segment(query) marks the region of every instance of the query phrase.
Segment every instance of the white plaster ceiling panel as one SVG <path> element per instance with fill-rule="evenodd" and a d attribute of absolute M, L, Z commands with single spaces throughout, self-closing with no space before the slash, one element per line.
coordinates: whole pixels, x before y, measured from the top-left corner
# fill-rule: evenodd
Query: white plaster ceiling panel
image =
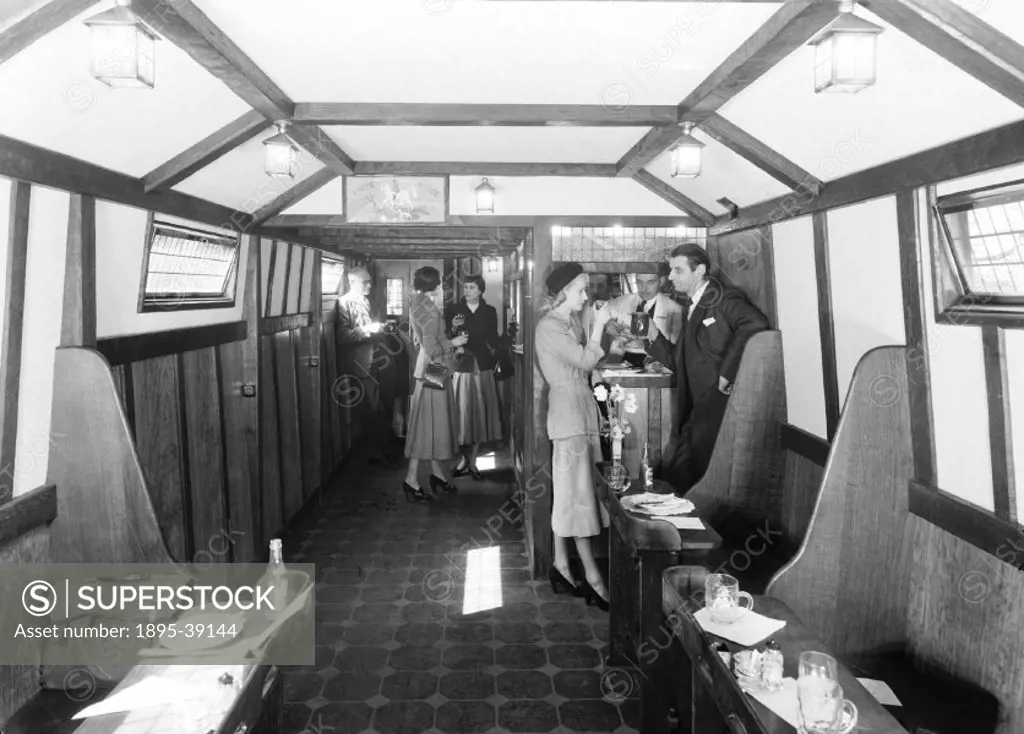
<path fill-rule="evenodd" d="M 1019 43 L 1024 45 L 1024 4 L 1017 0 L 958 0 L 957 5 L 973 14 L 986 23 Z"/>
<path fill-rule="evenodd" d="M 281 212 L 282 214 L 313 215 L 343 215 L 343 177 L 338 177 L 316 190 Z"/>
<path fill-rule="evenodd" d="M 363 126 L 323 126 L 333 140 L 356 161 L 473 161 L 615 163 L 641 138 L 648 128 L 637 127 L 617 128 L 595 127 L 509 127 L 475 126 L 471 127 Z"/>
<path fill-rule="evenodd" d="M 701 175 L 695 178 L 671 177 L 671 155 L 667 152 L 648 165 L 647 169 L 711 212 L 718 214 L 726 213 L 726 209 L 716 202 L 717 198 L 726 197 L 742 207 L 788 193 L 790 189 L 716 141 L 703 134 L 699 129 L 694 129 L 693 136 L 704 143 Z"/>
<path fill-rule="evenodd" d="M 198 7 L 295 101 L 476 103 L 677 104 L 780 6 L 774 3 L 468 2 L 453 0 L 349 0 L 343 2 L 258 0 L 195 0 Z"/>
<path fill-rule="evenodd" d="M 265 148 L 262 142 L 276 132 L 271 128 L 236 148 L 175 186 L 176 190 L 245 212 L 252 213 L 309 176 L 323 168 L 323 164 L 304 151 L 300 152 L 298 169 L 295 178 L 290 180 L 281 180 L 270 177 L 265 172 Z"/>
<path fill-rule="evenodd" d="M 650 192 L 629 178 L 577 177 L 493 177 L 487 178 L 495 187 L 495 216 L 512 215 L 610 215 L 685 216 L 676 207 Z M 450 182 L 450 214 L 455 215 L 477 215 L 474 188 L 480 183 L 481 177 L 452 176 Z"/>
<path fill-rule="evenodd" d="M 0 0 L 0 31 L 10 27 L 49 2 L 49 0 Z"/>
<path fill-rule="evenodd" d="M 834 179 L 1023 118 L 1024 110 L 859 6 L 856 14 L 886 28 L 878 39 L 878 67 L 876 84 L 856 94 L 813 93 L 814 51 L 806 45 L 798 49 L 720 110 L 722 115 L 824 181 Z"/>
<path fill-rule="evenodd" d="M 111 89 L 90 76 L 90 34 L 81 21 L 114 5 L 109 2 L 100 4 L 47 35 L 0 66 L 0 134 L 62 153 L 139 178 L 250 109 L 248 105 L 171 43 L 163 39 L 155 45 L 155 89 Z"/>

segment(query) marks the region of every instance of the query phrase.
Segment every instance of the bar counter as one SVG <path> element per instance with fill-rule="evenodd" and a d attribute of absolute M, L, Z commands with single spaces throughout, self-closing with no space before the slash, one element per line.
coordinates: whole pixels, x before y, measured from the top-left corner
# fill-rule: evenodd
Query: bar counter
<path fill-rule="evenodd" d="M 612 385 L 619 385 L 628 393 L 635 394 L 639 407 L 638 412 L 627 416 L 634 430 L 623 439 L 622 460 L 631 477 L 638 477 L 645 443 L 649 442 L 650 459 L 653 466 L 657 466 L 670 439 L 676 404 L 675 378 L 674 374 L 641 373 L 637 372 L 626 374 L 609 366 L 622 363 L 618 357 L 611 355 L 610 359 L 603 360 L 595 370 L 597 378 Z"/>

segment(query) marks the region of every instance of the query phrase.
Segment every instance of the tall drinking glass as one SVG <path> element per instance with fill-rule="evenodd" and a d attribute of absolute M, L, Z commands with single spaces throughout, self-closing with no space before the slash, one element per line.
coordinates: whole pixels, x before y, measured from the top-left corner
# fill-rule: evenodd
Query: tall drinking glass
<path fill-rule="evenodd" d="M 837 662 L 834 658 L 824 653 L 815 651 L 804 651 L 799 657 L 798 678 L 815 677 L 820 677 L 832 682 L 838 683 Z"/>

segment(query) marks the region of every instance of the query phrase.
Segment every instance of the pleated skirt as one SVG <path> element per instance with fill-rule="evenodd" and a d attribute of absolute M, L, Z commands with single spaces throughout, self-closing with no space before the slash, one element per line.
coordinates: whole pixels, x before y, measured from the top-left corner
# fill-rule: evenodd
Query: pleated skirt
<path fill-rule="evenodd" d="M 458 452 L 457 407 L 451 382 L 447 382 L 445 390 L 425 388 L 422 380 L 416 380 L 414 391 L 410 401 L 410 409 L 405 449 L 405 457 L 426 460 L 449 460 L 454 458 Z"/>
<path fill-rule="evenodd" d="M 589 537 L 598 535 L 603 527 L 607 527 L 609 522 L 607 512 L 597 499 L 594 481 L 595 463 L 601 459 L 600 441 L 597 435 L 591 434 L 553 440 L 552 467 L 552 532 L 559 537 Z"/>
<path fill-rule="evenodd" d="M 455 373 L 453 377 L 453 385 L 458 411 L 458 442 L 462 445 L 485 443 L 500 440 L 502 436 L 500 405 L 494 373 L 491 369 L 469 373 Z"/>

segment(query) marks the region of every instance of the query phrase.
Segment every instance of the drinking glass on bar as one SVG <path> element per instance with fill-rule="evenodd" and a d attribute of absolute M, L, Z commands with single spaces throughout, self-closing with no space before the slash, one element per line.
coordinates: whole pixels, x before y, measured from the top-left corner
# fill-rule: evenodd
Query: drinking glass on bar
<path fill-rule="evenodd" d="M 800 677 L 797 682 L 799 734 L 849 734 L 857 724 L 859 711 L 853 703 L 845 699 L 840 685 L 821 675 L 815 674 Z"/>
<path fill-rule="evenodd" d="M 838 683 L 837 664 L 835 658 L 822 652 L 814 651 L 805 651 L 799 655 L 798 678 L 811 677 L 815 676 L 823 678 L 834 683 Z"/>

